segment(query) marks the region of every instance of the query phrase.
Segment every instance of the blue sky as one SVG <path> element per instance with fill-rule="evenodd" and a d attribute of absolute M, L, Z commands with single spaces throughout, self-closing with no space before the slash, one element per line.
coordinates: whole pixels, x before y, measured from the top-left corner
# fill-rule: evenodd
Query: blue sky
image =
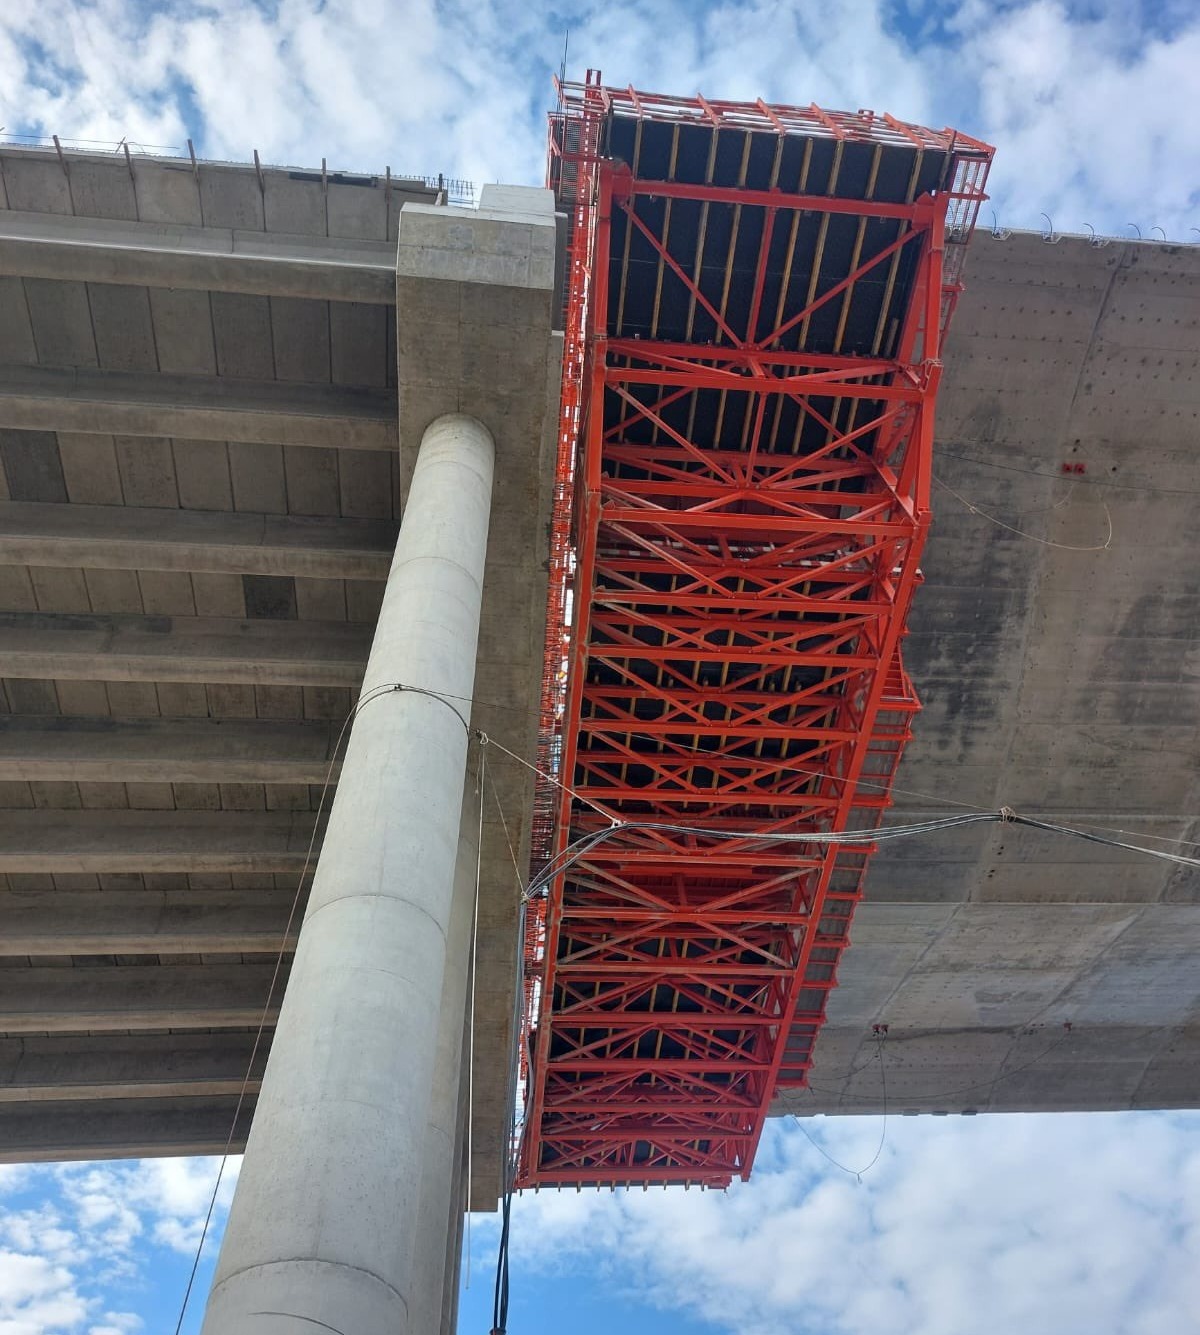
<path fill-rule="evenodd" d="M 940 127 L 948 123 L 997 144 L 994 210 L 1001 226 L 1042 228 L 1044 211 L 1057 229 L 1131 235 L 1160 226 L 1171 240 L 1198 241 L 1200 224 L 1200 140 L 1189 112 L 1200 94 L 1200 11 L 1192 0 L 947 0 L 935 4 L 914 0 L 590 0 L 546 5 L 520 0 L 164 0 L 6 0 L 0 11 L 0 124 L 14 131 L 182 146 L 190 135 L 201 154 L 245 160 L 256 147 L 265 161 L 366 170 L 383 169 L 537 184 L 543 174 L 544 114 L 569 27 L 571 75 L 595 65 L 613 82 L 664 91 L 883 110 Z"/>
<path fill-rule="evenodd" d="M 754 1179 L 727 1192 L 540 1193 L 519 1199 L 513 1212 L 512 1335 L 652 1335 L 1014 1335 L 1183 1335 L 1200 1330 L 1200 1114 L 1188 1112 L 888 1119 L 880 1161 L 860 1180 L 833 1167 L 790 1123 L 769 1124 Z M 0 1335 L 156 1335 L 173 1330 L 217 1164 L 216 1159 L 0 1169 Z M 490 1329 L 496 1231 L 495 1218 L 477 1216 L 472 1227 L 470 1286 L 463 1291 L 460 1331 L 480 1335 Z M 852 1168 L 869 1163 L 884 1130 L 881 1118 L 814 1119 L 808 1128 L 833 1156 Z M 200 1272 L 185 1331 L 197 1332 L 215 1246 Z M 223 1190 L 215 1242 L 230 1192 Z"/>
<path fill-rule="evenodd" d="M 1186 242 L 1200 240 L 1200 12 L 1192 0 L 919 4 L 919 0 L 780 3 L 775 0 L 612 0 L 544 6 L 515 0 L 298 0 L 139 4 L 124 0 L 5 0 L 0 7 L 0 122 L 8 131 L 181 147 L 190 136 L 202 155 L 309 165 L 433 173 L 531 183 L 541 180 L 548 87 L 569 25 L 572 76 L 596 65 L 614 82 L 666 91 L 887 110 L 908 119 L 955 126 L 996 143 L 995 208 L 1000 225 L 1085 230 L 1131 235 L 1128 223 Z M 891 1120 L 881 1160 L 861 1182 L 833 1167 L 790 1125 L 771 1127 L 754 1181 L 725 1195 L 672 1192 L 609 1196 L 545 1193 L 518 1201 L 514 1219 L 513 1332 L 737 1334 L 906 1335 L 1178 1335 L 1200 1328 L 1200 1115 L 1167 1114 Z M 217 1164 L 182 1161 L 0 1169 L 0 1335 L 133 1335 L 172 1331 Z M 479 1218 L 472 1231 L 472 1285 L 464 1295 L 462 1330 L 489 1329 L 495 1223 Z M 880 1139 L 878 1118 L 815 1122 L 810 1130 L 844 1163 L 865 1164 Z M 197 1330 L 214 1248 L 210 1246 L 185 1331 Z"/>

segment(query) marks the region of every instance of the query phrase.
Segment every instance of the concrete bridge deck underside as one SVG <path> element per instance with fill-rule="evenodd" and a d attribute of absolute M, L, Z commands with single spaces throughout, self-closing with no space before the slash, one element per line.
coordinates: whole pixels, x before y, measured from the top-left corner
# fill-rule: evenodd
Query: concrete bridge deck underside
<path fill-rule="evenodd" d="M 362 675 L 416 442 L 434 416 L 458 410 L 489 418 L 500 452 L 474 720 L 500 742 L 533 758 L 558 370 L 548 283 L 521 306 L 521 255 L 503 255 L 509 281 L 473 281 L 470 245 L 417 247 L 395 274 L 400 203 L 412 202 L 412 238 L 431 217 L 432 193 L 373 178 L 321 183 L 320 174 L 90 157 L 4 150 L 0 157 L 0 1085 L 0 1157 L 22 1159 L 213 1151 L 223 1148 L 336 738 Z M 1200 342 L 1200 254 L 1173 247 L 982 235 L 974 244 L 940 398 L 937 519 L 905 652 L 926 708 L 899 779 L 902 814 L 999 805 L 1171 839 L 1196 839 L 1200 591 L 1192 566 Z M 876 859 L 808 1091 L 778 1099 L 775 1111 L 872 1111 L 880 1104 L 872 1024 L 887 1023 L 887 1089 L 893 1107 L 923 1111 L 1187 1105 L 1200 1098 L 1200 979 L 1190 950 L 1200 919 L 1196 876 L 1130 855 L 999 827 L 891 846 Z M 499 1180 L 515 960 L 513 868 L 502 825 L 486 811 L 475 1083 L 475 1200 L 486 1206 Z M 497 753 L 490 761 L 519 860 L 529 834 L 529 774 Z"/>

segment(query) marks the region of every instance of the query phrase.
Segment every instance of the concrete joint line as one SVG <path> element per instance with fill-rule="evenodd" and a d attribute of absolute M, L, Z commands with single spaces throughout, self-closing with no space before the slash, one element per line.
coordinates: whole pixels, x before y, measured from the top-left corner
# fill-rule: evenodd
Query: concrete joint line
<path fill-rule="evenodd" d="M 409 1307 L 407 1299 L 391 1284 L 373 1271 L 344 1262 L 332 1261 L 313 1256 L 286 1257 L 275 1261 L 243 1267 L 224 1276 L 212 1288 L 210 1299 L 233 1280 L 245 1275 L 272 1271 L 288 1265 L 305 1264 L 361 1274 L 374 1281 L 397 1298 L 403 1307 L 407 1318 Z"/>
<path fill-rule="evenodd" d="M 437 567 L 452 566 L 466 576 L 470 583 L 472 588 L 481 589 L 483 585 L 477 580 L 473 569 L 452 556 L 422 554 L 405 557 L 395 563 L 393 573 L 406 568 L 424 563 Z"/>
<path fill-rule="evenodd" d="M 385 894 L 376 892 L 345 894 L 324 902 L 306 914 L 305 923 L 313 920 L 326 909 L 338 904 L 369 899 L 379 899 L 391 903 L 404 904 L 424 916 L 434 925 L 444 942 L 447 938 L 446 931 L 428 911 L 414 901 L 403 896 Z"/>

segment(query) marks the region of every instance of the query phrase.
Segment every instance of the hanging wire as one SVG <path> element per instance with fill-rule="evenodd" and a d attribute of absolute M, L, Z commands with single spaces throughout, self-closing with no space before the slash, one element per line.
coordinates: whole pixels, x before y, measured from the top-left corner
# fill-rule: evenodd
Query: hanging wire
<path fill-rule="evenodd" d="M 978 507 L 959 492 L 934 474 L 933 479 L 934 483 L 954 497 L 971 513 L 979 516 L 1012 533 L 1045 546 L 1061 550 L 1079 552 L 1096 552 L 1108 550 L 1111 546 L 1114 534 L 1111 512 L 1106 502 L 1102 502 L 1107 526 L 1107 535 L 1103 544 L 1079 546 L 1061 543 L 1044 538 L 1011 525 Z"/>
<path fill-rule="evenodd" d="M 630 832 L 667 833 L 713 840 L 771 844 L 794 843 L 822 846 L 872 846 L 893 840 L 926 835 L 969 825 L 993 823 L 1013 824 L 1121 849 L 1189 868 L 1200 869 L 1200 859 L 1109 838 L 1086 831 L 1021 815 L 1010 808 L 856 831 L 826 832 L 800 832 L 715 829 L 701 826 L 655 821 L 618 822 L 610 827 L 581 835 L 557 854 L 529 883 L 525 896 L 526 900 L 534 898 L 559 876 L 601 844 Z"/>
<path fill-rule="evenodd" d="M 539 768 L 486 734 L 476 734 L 484 745 L 491 744 L 537 776 L 551 783 L 580 803 L 589 807 L 607 819 L 613 819 L 612 811 L 587 798 L 552 774 Z"/>
<path fill-rule="evenodd" d="M 829 1153 L 822 1144 L 809 1134 L 798 1114 L 792 1114 L 795 1124 L 808 1141 L 831 1163 L 840 1170 L 854 1177 L 861 1183 L 863 1175 L 870 1171 L 878 1162 L 883 1152 L 887 1133 L 888 1117 L 886 1078 L 886 1068 L 883 1052 L 883 1046 L 887 1038 L 882 1035 L 876 1035 L 876 1054 L 878 1058 L 882 1101 L 882 1122 L 879 1141 L 873 1156 L 867 1164 L 860 1169 L 849 1168 Z"/>

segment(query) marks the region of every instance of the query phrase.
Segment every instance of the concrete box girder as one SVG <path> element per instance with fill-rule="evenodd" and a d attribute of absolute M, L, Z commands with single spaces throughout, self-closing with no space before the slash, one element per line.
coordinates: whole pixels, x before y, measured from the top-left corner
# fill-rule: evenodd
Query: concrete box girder
<path fill-rule="evenodd" d="M 934 526 L 904 651 L 924 707 L 898 777 L 896 820 L 1002 803 L 1056 821 L 1187 853 L 1200 835 L 1199 682 L 1193 670 L 1200 642 L 1191 511 L 1200 484 L 1189 403 L 1200 360 L 1200 256 L 1187 248 L 1131 244 L 1095 248 L 1070 237 L 1051 247 L 1027 233 L 1000 240 L 983 233 L 974 240 L 939 397 Z M 916 1111 L 1187 1106 L 1200 1100 L 1194 1043 L 1200 1020 L 1200 978 L 1181 945 L 1196 937 L 1200 879 L 1195 872 L 1114 849 L 1001 826 L 885 845 L 876 858 L 817 1054 L 811 1090 L 779 1096 L 776 1111 L 861 1112 L 880 1108 L 880 1076 L 872 1025 L 890 1025 L 884 1050 L 890 1106 Z"/>

